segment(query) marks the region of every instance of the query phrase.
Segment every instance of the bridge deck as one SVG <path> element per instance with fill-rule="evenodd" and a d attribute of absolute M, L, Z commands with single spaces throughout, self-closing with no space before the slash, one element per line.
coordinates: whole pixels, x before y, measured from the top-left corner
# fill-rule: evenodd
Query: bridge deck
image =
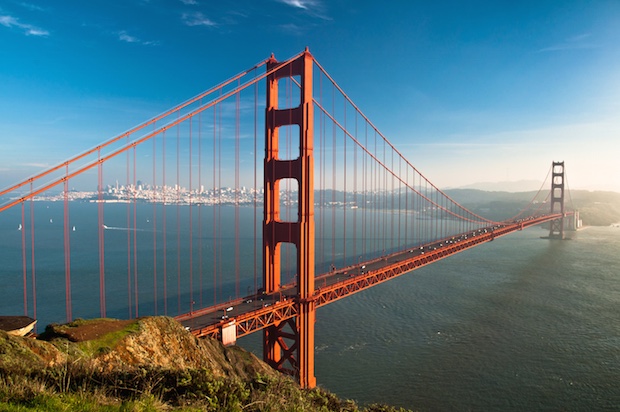
<path fill-rule="evenodd" d="M 466 233 L 415 248 L 402 251 L 377 259 L 321 275 L 316 277 L 316 289 L 312 298 L 318 307 L 328 304 L 337 300 L 457 253 L 493 240 L 498 237 L 535 225 L 561 218 L 561 214 L 553 214 L 489 227 Z M 278 293 L 247 296 L 247 297 L 175 317 L 197 337 L 209 336 L 220 339 L 222 327 L 235 324 L 237 337 L 241 337 L 282 321 L 295 317 L 298 309 L 296 285 L 286 285 Z"/>

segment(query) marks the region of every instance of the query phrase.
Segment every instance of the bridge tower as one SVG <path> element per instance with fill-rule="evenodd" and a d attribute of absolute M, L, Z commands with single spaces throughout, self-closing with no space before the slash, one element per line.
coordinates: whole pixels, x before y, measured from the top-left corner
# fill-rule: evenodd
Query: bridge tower
<path fill-rule="evenodd" d="M 314 185 L 312 76 L 313 58 L 307 49 L 299 57 L 285 64 L 279 62 L 272 56 L 267 66 L 266 115 L 265 127 L 266 135 L 264 168 L 263 281 L 265 293 L 270 294 L 277 293 L 281 288 L 281 243 L 291 243 L 297 247 L 297 315 L 295 319 L 283 321 L 265 329 L 263 335 L 264 360 L 277 370 L 297 377 L 302 387 L 311 388 L 317 385 L 314 373 L 314 329 L 316 305 L 311 298 L 314 292 L 315 260 Z M 298 216 L 295 222 L 281 221 L 280 216 L 280 198 L 279 185 L 281 179 L 296 179 L 298 183 Z M 291 160 L 279 159 L 279 127 L 297 125 L 299 129 L 299 157 Z M 278 104 L 278 80 L 284 77 L 298 77 L 301 86 L 299 106 L 279 109 Z"/>
<path fill-rule="evenodd" d="M 564 161 L 560 162 L 552 162 L 552 172 L 551 205 L 550 213 L 552 214 L 561 213 L 562 217 L 561 218 L 550 222 L 550 229 L 549 238 L 554 239 L 564 239 L 564 216 L 565 212 L 564 207 Z"/>

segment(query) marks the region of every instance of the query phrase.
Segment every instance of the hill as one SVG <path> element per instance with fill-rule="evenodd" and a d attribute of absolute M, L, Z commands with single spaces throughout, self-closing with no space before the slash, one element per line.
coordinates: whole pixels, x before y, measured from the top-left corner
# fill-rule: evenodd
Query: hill
<path fill-rule="evenodd" d="M 225 347 L 212 339 L 197 339 L 173 319 L 166 317 L 149 317 L 136 320 L 126 321 L 108 319 L 80 320 L 64 325 L 50 325 L 38 339 L 11 336 L 0 330 L 0 410 L 13 411 L 35 410 L 130 411 L 198 410 L 207 411 L 384 411 L 404 411 L 389 406 L 377 405 L 361 408 L 351 401 L 339 399 L 334 395 L 319 388 L 303 391 L 293 380 L 277 373 L 253 355 L 238 347 Z"/>
<path fill-rule="evenodd" d="M 508 219 L 515 215 L 531 201 L 536 195 L 536 191 L 526 192 L 484 191 L 475 189 L 449 189 L 444 192 L 463 206 L 484 217 L 494 220 L 501 220 Z M 615 192 L 576 190 L 570 190 L 565 201 L 565 206 L 570 209 L 578 209 L 584 226 L 607 226 L 620 222 L 620 193 Z"/>

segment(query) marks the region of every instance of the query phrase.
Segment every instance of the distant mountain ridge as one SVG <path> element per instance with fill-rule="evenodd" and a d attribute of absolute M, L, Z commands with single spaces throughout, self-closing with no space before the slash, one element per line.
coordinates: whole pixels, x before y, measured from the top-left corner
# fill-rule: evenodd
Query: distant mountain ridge
<path fill-rule="evenodd" d="M 450 189 L 473 189 L 485 191 L 519 192 L 538 191 L 543 184 L 543 182 L 538 180 L 520 180 L 518 181 L 485 182 L 479 182 L 455 188 L 447 188 Z"/>
<path fill-rule="evenodd" d="M 503 220 L 515 215 L 533 199 L 538 192 L 538 188 L 534 190 L 522 192 L 494 191 L 485 191 L 476 189 L 459 188 L 461 189 L 445 189 L 445 193 L 458 203 L 481 216 L 494 220 Z M 604 191 L 573 190 L 566 192 L 565 207 L 569 210 L 578 209 L 584 225 L 599 226 L 608 226 L 620 222 L 620 193 L 616 192 Z"/>

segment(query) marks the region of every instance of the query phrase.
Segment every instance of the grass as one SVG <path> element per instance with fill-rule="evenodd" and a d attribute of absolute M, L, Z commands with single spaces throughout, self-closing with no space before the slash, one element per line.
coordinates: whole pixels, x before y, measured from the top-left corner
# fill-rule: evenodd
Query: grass
<path fill-rule="evenodd" d="M 163 404 L 153 397 L 145 397 L 139 400 L 133 401 L 126 401 L 115 404 L 101 404 L 101 399 L 93 396 L 78 394 L 60 394 L 56 395 L 39 395 L 26 404 L 0 403 L 0 411 L 14 412 L 29 411 L 52 411 L 115 412 L 121 412 L 130 411 L 134 412 L 161 411 L 170 410 L 167 406 Z M 196 408 L 187 408 L 178 410 L 189 411 L 196 411 Z"/>
<path fill-rule="evenodd" d="M 141 326 L 137 320 L 126 325 L 121 329 L 105 333 L 97 338 L 78 342 L 72 347 L 80 351 L 85 355 L 91 357 L 110 351 L 125 337 L 130 334 L 139 332 Z M 41 338 L 47 340 L 54 341 L 59 350 L 64 351 L 68 351 L 65 338 L 70 337 L 74 329 L 79 327 L 94 326 L 103 324 L 117 322 L 113 319 L 100 318 L 91 320 L 77 319 L 65 325 L 49 325 Z"/>
<path fill-rule="evenodd" d="M 139 331 L 139 324 L 135 321 L 123 329 L 115 332 L 108 333 L 96 340 L 90 340 L 78 343 L 78 348 L 86 354 L 90 356 L 97 355 L 112 350 L 120 340 L 128 335 Z"/>
<path fill-rule="evenodd" d="M 341 400 L 334 395 L 319 388 L 304 390 L 290 379 L 283 377 L 273 378 L 258 376 L 250 382 L 227 378 L 214 378 L 208 370 L 167 370 L 155 368 L 137 368 L 134 372 L 112 373 L 98 373 L 83 367 L 70 367 L 66 369 L 52 368 L 26 375 L 15 375 L 13 371 L 2 370 L 0 374 L 0 411 L 173 411 L 206 411 L 237 412 L 288 411 L 327 412 L 331 411 L 352 412 L 398 412 L 403 410 L 379 405 L 361 409 L 353 401 Z"/>

